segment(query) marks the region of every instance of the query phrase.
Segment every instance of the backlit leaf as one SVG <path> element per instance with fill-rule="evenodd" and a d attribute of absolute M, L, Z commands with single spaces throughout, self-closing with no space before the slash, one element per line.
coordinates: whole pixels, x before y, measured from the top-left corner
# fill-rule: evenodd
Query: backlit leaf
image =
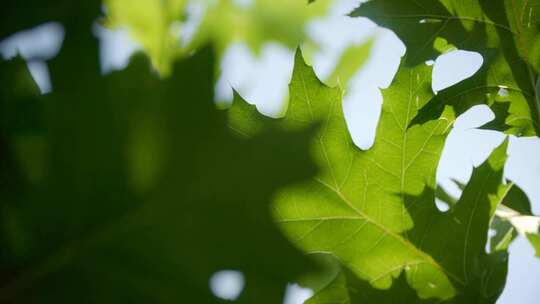
<path fill-rule="evenodd" d="M 412 68 L 401 66 L 391 87 L 383 91 L 383 108 L 373 148 L 363 152 L 353 144 L 348 132 L 341 105 L 340 89 L 325 87 L 298 53 L 290 86 L 290 99 L 286 116 L 273 123 L 265 119 L 267 124 L 274 124 L 286 129 L 292 129 L 322 121 L 322 129 L 312 140 L 312 153 L 323 171 L 310 182 L 298 184 L 280 192 L 274 205 L 276 218 L 288 236 L 301 248 L 309 254 L 331 254 L 358 280 L 368 281 L 375 289 L 393 288 L 393 280 L 401 276 L 400 282 L 406 281 L 420 299 L 435 298 L 459 302 L 466 300 L 472 303 L 493 303 L 503 289 L 506 273 L 506 252 L 488 254 L 484 251 L 490 219 L 501 200 L 499 189 L 502 179 L 502 170 L 505 159 L 506 142 L 494 151 L 492 155 L 481 167 L 477 168 L 459 201 L 446 213 L 439 212 L 434 203 L 435 173 L 446 136 L 453 122 L 453 113 L 448 109 L 440 119 L 407 128 L 417 111 L 433 97 L 430 86 L 430 66 L 422 65 Z M 354 293 L 357 287 L 354 283 L 337 288 Z M 234 115 L 230 119 L 236 122 L 235 128 L 242 128 Z M 244 107 L 239 100 L 233 107 Z M 257 115 L 252 107 L 249 116 Z M 315 298 L 328 296 L 317 294 Z"/>

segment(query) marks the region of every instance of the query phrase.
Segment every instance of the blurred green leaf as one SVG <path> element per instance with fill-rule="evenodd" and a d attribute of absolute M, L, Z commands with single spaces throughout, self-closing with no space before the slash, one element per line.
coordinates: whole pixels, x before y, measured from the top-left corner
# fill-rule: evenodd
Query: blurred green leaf
<path fill-rule="evenodd" d="M 164 1 L 146 0 L 104 0 L 104 5 L 106 6 L 107 18 L 103 25 L 110 28 L 126 28 L 135 40 L 140 43 L 151 59 L 154 67 L 164 75 L 167 76 L 171 73 L 172 64 L 176 57 L 181 54 L 181 46 L 180 41 L 181 35 L 178 26 L 184 16 L 188 0 L 168 0 Z"/>
<path fill-rule="evenodd" d="M 246 43 L 255 53 L 259 53 L 265 43 L 270 42 L 279 42 L 290 48 L 294 48 L 306 38 L 304 27 L 308 21 L 315 17 L 324 15 L 328 9 L 333 0 L 323 0 L 309 5 L 305 0 L 254 0 L 250 3 L 242 5 L 234 1 L 226 0 L 211 1 L 201 0 L 191 1 L 191 5 L 199 7 L 202 11 L 202 16 L 196 16 L 189 13 L 187 0 L 170 0 L 164 1 L 140 0 L 136 2 L 123 0 L 104 0 L 107 7 L 107 25 L 114 28 L 126 27 L 136 40 L 140 42 L 151 58 L 155 68 L 166 77 L 169 73 L 169 68 L 175 57 L 188 55 L 194 50 L 210 42 L 214 44 L 220 56 L 230 44 L 238 42 Z M 195 25 L 194 33 L 188 33 L 187 22 L 189 18 L 199 21 Z"/>
<path fill-rule="evenodd" d="M 307 151 L 312 128 L 287 133 L 270 129 L 249 140 L 240 138 L 226 128 L 226 113 L 216 109 L 213 100 L 214 52 L 207 48 L 175 64 L 168 79 L 161 80 L 149 70 L 149 62 L 137 56 L 127 69 L 103 77 L 100 73 L 97 41 L 92 37 L 89 20 L 79 16 L 76 10 L 62 22 L 66 29 L 66 39 L 59 55 L 49 63 L 53 91 L 46 95 L 38 95 L 22 60 L 1 63 L 0 78 L 4 80 L 0 103 L 1 112 L 0 147 L 0 302 L 5 303 L 147 303 L 223 303 L 210 292 L 209 280 L 214 272 L 225 269 L 240 270 L 247 283 L 236 303 L 279 303 L 282 299 L 286 284 L 317 267 L 284 238 L 271 218 L 268 205 L 276 190 L 289 183 L 304 180 L 316 172 Z M 21 145 L 29 140 L 39 141 L 43 149 L 27 153 L 33 146 Z M 25 122 L 29 108 L 35 108 L 37 119 L 29 125 Z M 42 174 L 32 178 L 34 166 L 42 167 Z"/>

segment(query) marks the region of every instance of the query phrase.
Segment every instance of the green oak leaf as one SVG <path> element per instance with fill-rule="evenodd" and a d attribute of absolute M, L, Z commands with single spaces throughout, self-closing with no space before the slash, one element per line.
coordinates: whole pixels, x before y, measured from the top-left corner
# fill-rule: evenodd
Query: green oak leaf
<path fill-rule="evenodd" d="M 438 289 L 429 288 L 426 281 L 409 282 L 425 297 L 431 296 L 450 297 L 454 292 L 452 285 L 441 266 L 428 255 L 414 246 L 401 233 L 411 228 L 413 224 L 402 199 L 405 194 L 419 194 L 434 175 L 436 166 L 451 119 L 446 118 L 407 131 L 407 124 L 417 111 L 431 96 L 429 67 L 423 66 L 418 70 L 410 70 L 404 67 L 398 72 L 393 87 L 383 92 L 384 100 L 382 114 L 373 148 L 364 152 L 355 147 L 348 132 L 341 105 L 341 92 L 337 89 L 329 89 L 319 82 L 312 71 L 297 58 L 297 64 L 290 87 L 291 100 L 285 121 L 291 124 L 311 121 L 315 118 L 323 120 L 322 130 L 314 144 L 314 154 L 324 172 L 313 181 L 284 192 L 277 199 L 275 208 L 278 220 L 286 232 L 307 252 L 329 252 L 336 256 L 359 277 L 370 281 L 375 287 L 386 288 L 391 285 L 393 277 L 409 264 L 412 270 L 428 273 L 438 282 Z M 396 254 L 389 263 L 386 258 L 388 250 Z"/>
<path fill-rule="evenodd" d="M 274 192 L 285 185 L 303 180 L 317 173 L 307 151 L 311 130 L 284 133 L 278 130 L 268 130 L 250 139 L 239 138 L 226 128 L 226 113 L 216 109 L 213 100 L 214 52 L 207 48 L 175 64 L 170 78 L 162 80 L 150 71 L 150 64 L 137 56 L 126 70 L 103 76 L 100 72 L 98 46 L 90 31 L 92 18 L 83 18 L 75 11 L 61 21 L 66 29 L 66 39 L 59 55 L 49 63 L 53 90 L 47 96 L 31 94 L 28 71 L 21 60 L 1 63 L 0 116 L 0 303 L 224 303 L 210 292 L 209 281 L 212 274 L 223 269 L 235 269 L 243 272 L 246 286 L 235 303 L 278 303 L 282 300 L 286 284 L 316 266 L 283 236 L 272 220 L 269 204 Z"/>
<path fill-rule="evenodd" d="M 494 129 L 521 136 L 540 135 L 540 107 L 537 101 L 538 91 L 534 84 L 538 78 L 538 68 L 540 52 L 539 17 L 538 19 L 540 1 L 525 1 L 503 0 L 490 1 L 478 0 L 467 1 L 439 0 L 404 1 L 400 0 L 373 0 L 359 6 L 350 15 L 361 16 L 369 18 L 379 25 L 391 29 L 400 37 L 407 47 L 406 65 L 415 66 L 436 58 L 441 52 L 441 45 L 450 44 L 460 49 L 477 52 L 483 56 L 483 66 L 474 76 L 440 92 L 419 112 L 412 125 L 437 118 L 447 105 L 451 105 L 458 115 L 477 104 L 487 104 L 497 115 L 496 121 L 486 126 Z"/>
<path fill-rule="evenodd" d="M 312 181 L 289 187 L 278 194 L 274 206 L 276 219 L 289 237 L 308 254 L 331 254 L 358 279 L 368 281 L 375 289 L 391 289 L 393 280 L 402 275 L 420 298 L 459 299 L 471 299 L 487 303 L 493 302 L 501 291 L 504 284 L 506 269 L 506 254 L 487 255 L 484 250 L 489 222 L 498 201 L 498 192 L 505 156 L 506 143 L 496 150 L 487 162 L 478 169 L 460 200 L 450 213 L 442 213 L 435 207 L 435 173 L 445 139 L 454 120 L 453 112 L 449 108 L 439 120 L 406 128 L 414 116 L 433 96 L 430 86 L 431 75 L 429 66 L 419 65 L 413 68 L 401 66 L 390 88 L 383 90 L 383 108 L 373 147 L 366 151 L 359 150 L 351 140 L 342 110 L 341 89 L 327 87 L 317 79 L 311 68 L 304 63 L 302 56 L 298 51 L 290 87 L 288 109 L 284 117 L 276 121 L 265 118 L 255 124 L 256 109 L 246 104 L 237 96 L 230 113 L 230 126 L 247 136 L 263 128 L 263 124 L 277 125 L 286 129 L 294 129 L 318 122 L 322 123 L 321 131 L 312 139 L 312 152 L 322 172 Z M 482 275 L 494 274 L 494 279 L 488 282 L 482 281 Z"/>
<path fill-rule="evenodd" d="M 290 99 L 286 115 L 279 123 L 285 128 L 292 129 L 322 121 L 322 129 L 313 143 L 313 153 L 323 171 L 314 181 L 283 192 L 276 200 L 275 211 L 283 229 L 307 252 L 331 252 L 359 277 L 369 280 L 380 289 L 391 286 L 393 272 L 398 272 L 411 261 L 423 261 L 412 268 L 424 267 L 440 280 L 439 290 L 434 290 L 417 282 L 416 288 L 427 296 L 435 294 L 444 297 L 450 297 L 455 293 L 452 285 L 440 267 L 430 256 L 414 247 L 401 233 L 411 228 L 413 224 L 404 204 L 403 198 L 395 193 L 421 193 L 427 183 L 433 184 L 436 166 L 451 120 L 446 117 L 437 122 L 431 122 L 426 126 L 407 130 L 406 126 L 415 113 L 432 95 L 430 88 L 430 67 L 422 66 L 416 71 L 402 67 L 396 76 L 395 85 L 384 93 L 383 111 L 374 146 L 370 151 L 362 151 L 354 145 L 348 132 L 341 105 L 342 91 L 338 88 L 329 88 L 317 79 L 311 68 L 304 63 L 301 54 L 297 53 L 293 75 L 290 86 Z M 392 251 L 397 253 L 393 263 L 388 265 L 384 255 L 378 252 L 383 252 L 389 247 L 393 247 Z M 408 88 L 406 96 L 400 96 L 402 87 Z M 243 130 L 252 129 L 249 124 Z M 371 253 L 370 247 L 377 250 Z M 378 246 L 379 241 L 385 246 Z M 233 116 L 232 121 L 238 120 Z"/>

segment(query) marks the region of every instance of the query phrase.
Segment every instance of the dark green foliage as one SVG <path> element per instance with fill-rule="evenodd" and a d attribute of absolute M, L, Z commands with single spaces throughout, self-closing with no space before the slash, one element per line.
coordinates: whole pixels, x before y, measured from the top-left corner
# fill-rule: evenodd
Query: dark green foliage
<path fill-rule="evenodd" d="M 283 238 L 270 218 L 268 204 L 276 189 L 294 181 L 300 181 L 315 173 L 307 148 L 310 131 L 287 132 L 268 131 L 250 140 L 238 138 L 226 128 L 225 112 L 216 110 L 213 102 L 214 60 L 211 48 L 203 49 L 192 57 L 177 63 L 170 78 L 162 80 L 151 72 L 147 61 L 138 56 L 127 69 L 105 76 L 100 75 L 97 42 L 91 35 L 85 14 L 78 15 L 77 10 L 62 24 L 66 27 L 66 39 L 59 55 L 50 64 L 53 92 L 39 97 L 21 59 L 2 63 L 1 123 L 0 222 L 1 255 L 0 266 L 0 303 L 213 303 L 221 302 L 210 293 L 209 277 L 220 269 L 239 269 L 246 276 L 246 287 L 237 302 L 242 303 L 277 303 L 281 301 L 286 284 L 315 266 Z"/>

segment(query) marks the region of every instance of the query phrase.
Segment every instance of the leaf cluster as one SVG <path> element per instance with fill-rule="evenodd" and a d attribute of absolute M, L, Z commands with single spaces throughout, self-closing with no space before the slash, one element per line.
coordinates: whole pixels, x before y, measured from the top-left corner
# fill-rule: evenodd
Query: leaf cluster
<path fill-rule="evenodd" d="M 236 303 L 281 303 L 286 283 L 297 280 L 316 291 L 306 303 L 495 303 L 504 288 L 508 265 L 508 245 L 521 232 L 538 248 L 539 234 L 526 223 L 540 222 L 531 212 L 529 199 L 514 183 L 503 179 L 508 139 L 501 143 L 472 175 L 457 198 L 436 185 L 436 170 L 448 135 L 457 116 L 476 104 L 488 104 L 497 118 L 483 127 L 519 136 L 539 135 L 538 80 L 540 58 L 538 1 L 373 0 L 352 11 L 352 16 L 364 16 L 393 31 L 403 40 L 408 49 L 390 87 L 382 90 L 383 104 L 373 147 L 362 151 L 352 141 L 343 112 L 341 80 L 346 82 L 363 62 L 368 45 L 351 48 L 323 84 L 298 50 L 289 90 L 289 102 L 282 118 L 266 118 L 236 93 L 230 110 L 217 110 L 213 100 L 215 54 L 237 38 L 261 46 L 262 31 L 295 47 L 302 33 L 292 32 L 284 35 L 288 22 L 275 27 L 275 17 L 285 15 L 296 27 L 311 16 L 304 6 L 259 0 L 250 8 L 238 13 L 229 1 L 220 1 L 206 15 L 192 47 L 198 50 L 171 64 L 176 55 L 169 26 L 182 18 L 187 1 L 147 1 L 137 8 L 122 0 L 107 0 L 110 26 L 127 24 L 149 55 L 151 64 L 142 56 L 134 57 L 127 69 L 102 76 L 99 70 L 98 43 L 89 30 L 101 10 L 97 1 L 7 1 L 0 37 L 54 19 L 65 27 L 66 37 L 60 54 L 49 62 L 53 91 L 41 96 L 22 59 L 0 62 L 0 303 L 155 303 L 223 303 L 207 287 L 210 276 L 221 269 L 242 270 L 247 283 Z M 480 52 L 485 64 L 474 76 L 435 94 L 431 87 L 431 67 L 424 62 L 455 48 Z M 163 79 L 151 71 L 150 64 L 171 75 Z M 436 207 L 435 199 L 443 200 L 450 208 L 443 212 Z M 214 48 L 201 47 L 208 40 L 214 41 Z M 216 24 L 216 16 L 223 15 L 224 24 Z M 490 227 L 497 232 L 487 239 Z"/>

